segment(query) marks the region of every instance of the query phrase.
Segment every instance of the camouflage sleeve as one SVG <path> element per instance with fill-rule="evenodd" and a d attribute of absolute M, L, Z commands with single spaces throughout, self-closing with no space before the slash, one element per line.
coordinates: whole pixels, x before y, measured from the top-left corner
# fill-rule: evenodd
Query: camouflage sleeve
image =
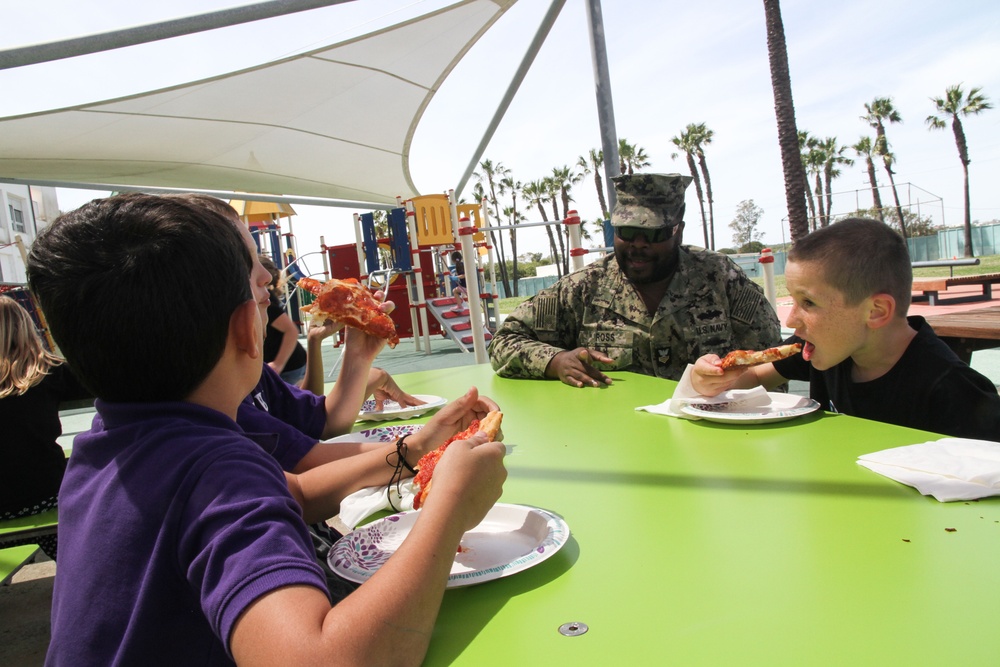
<path fill-rule="evenodd" d="M 501 377 L 536 379 L 544 379 L 547 366 L 555 355 L 562 351 L 576 347 L 576 333 L 579 328 L 579 317 L 566 303 L 566 298 L 575 291 L 572 284 L 564 279 L 551 287 L 543 290 L 530 299 L 522 303 L 504 320 L 491 341 L 488 351 L 493 369 Z"/>
<path fill-rule="evenodd" d="M 730 269 L 727 287 L 734 338 L 734 343 L 737 349 L 745 349 L 760 350 L 780 344 L 781 338 L 780 326 L 776 313 L 767 300 L 761 287 L 749 279 L 743 271 L 733 263 Z"/>

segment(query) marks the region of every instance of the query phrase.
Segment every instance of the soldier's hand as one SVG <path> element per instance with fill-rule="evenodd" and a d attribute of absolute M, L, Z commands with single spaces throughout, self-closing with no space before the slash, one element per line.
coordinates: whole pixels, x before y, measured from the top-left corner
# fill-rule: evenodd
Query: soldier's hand
<path fill-rule="evenodd" d="M 595 387 L 612 384 L 612 379 L 590 364 L 594 362 L 611 363 L 612 359 L 606 355 L 596 350 L 581 347 L 573 350 L 569 350 L 558 353 L 550 362 L 546 370 L 546 377 L 552 379 L 558 379 L 571 386 L 578 387 L 590 386 Z"/>

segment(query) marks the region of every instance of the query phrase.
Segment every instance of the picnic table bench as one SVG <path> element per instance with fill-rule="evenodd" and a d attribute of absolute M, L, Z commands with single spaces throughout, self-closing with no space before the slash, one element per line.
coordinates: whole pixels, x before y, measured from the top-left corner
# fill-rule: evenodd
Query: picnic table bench
<path fill-rule="evenodd" d="M 33 561 L 39 546 L 30 540 L 56 534 L 58 525 L 58 509 L 54 508 L 41 513 L 0 522 L 0 585 L 7 583 L 20 568 Z"/>
<path fill-rule="evenodd" d="M 1000 347 L 1000 305 L 986 308 L 927 316 L 926 319 L 937 335 L 948 344 L 965 363 L 970 363 L 973 351 Z"/>
<path fill-rule="evenodd" d="M 36 545 L 23 545 L 0 549 L 0 586 L 7 584 L 10 580 L 23 566 L 32 563 L 39 549 Z"/>
<path fill-rule="evenodd" d="M 922 294 L 913 296 L 913 301 L 926 301 L 932 306 L 949 303 L 957 303 L 992 299 L 992 285 L 1000 282 L 1000 273 L 970 275 L 942 277 L 922 277 L 913 279 L 912 292 L 922 292 Z M 980 285 L 983 293 L 943 300 L 939 297 L 939 293 L 945 291 L 950 287 L 962 285 Z"/>
<path fill-rule="evenodd" d="M 58 508 L 53 508 L 41 513 L 8 520 L 0 521 L 0 548 L 4 548 L 16 542 L 20 543 L 27 539 L 37 538 L 56 534 L 58 525 Z"/>

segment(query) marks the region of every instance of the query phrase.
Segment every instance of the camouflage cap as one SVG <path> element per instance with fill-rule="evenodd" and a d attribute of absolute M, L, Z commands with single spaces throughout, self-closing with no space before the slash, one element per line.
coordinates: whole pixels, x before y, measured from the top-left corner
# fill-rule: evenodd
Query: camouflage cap
<path fill-rule="evenodd" d="M 643 174 L 623 175 L 613 178 L 617 197 L 617 202 L 611 216 L 611 225 L 616 226 L 630 226 L 654 229 L 678 224 L 682 221 L 685 208 L 684 198 L 686 187 L 692 182 L 692 177 L 675 174 Z"/>

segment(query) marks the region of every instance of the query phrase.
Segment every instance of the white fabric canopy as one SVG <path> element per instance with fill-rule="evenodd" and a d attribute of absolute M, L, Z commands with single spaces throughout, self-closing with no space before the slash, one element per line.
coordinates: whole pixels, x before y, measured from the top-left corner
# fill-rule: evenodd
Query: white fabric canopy
<path fill-rule="evenodd" d="M 0 119 L 0 177 L 9 179 L 246 192 L 362 201 L 385 204 L 418 195 L 409 171 L 409 153 L 414 132 L 428 103 L 459 59 L 516 0 L 463 0 L 440 10 L 352 40 L 250 69 L 158 91 L 69 108 Z"/>

